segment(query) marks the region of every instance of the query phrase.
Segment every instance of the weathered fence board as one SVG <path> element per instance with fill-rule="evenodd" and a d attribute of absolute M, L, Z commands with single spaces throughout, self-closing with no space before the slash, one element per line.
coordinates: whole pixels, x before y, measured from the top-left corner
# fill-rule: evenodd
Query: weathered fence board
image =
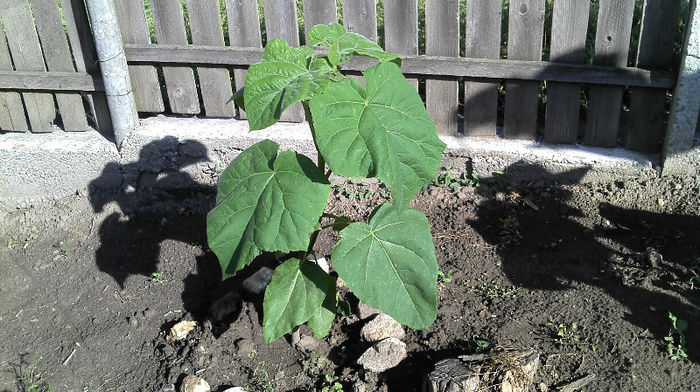
<path fill-rule="evenodd" d="M 459 57 L 459 0 L 426 0 L 425 12 L 426 28 L 426 55 L 443 56 Z M 458 133 L 458 80 L 446 80 L 426 79 L 426 110 L 435 123 L 439 132 L 446 135 L 453 135 Z"/>
<path fill-rule="evenodd" d="M 601 66 L 530 61 L 463 58 L 456 58 L 433 56 L 405 56 L 402 65 L 402 71 L 409 75 L 462 76 L 473 78 L 533 80 L 548 80 L 575 83 L 606 84 L 625 86 L 638 86 L 660 88 L 670 88 L 674 86 L 675 76 L 670 71 L 653 71 L 630 67 L 620 68 Z M 246 66 L 259 62 L 262 57 L 262 48 L 236 48 L 232 47 L 216 48 L 188 45 L 125 45 L 125 51 L 128 61 L 132 63 L 180 63 Z M 359 71 L 376 64 L 376 60 L 360 57 L 355 57 L 343 65 L 342 70 Z"/>
<path fill-rule="evenodd" d="M 200 110 L 199 99 L 192 69 L 188 67 L 164 67 L 163 71 L 171 112 L 179 114 L 198 114 Z M 156 37 L 159 44 L 169 44 L 184 45 L 188 43 L 185 28 L 182 9 L 179 1 L 165 0 L 151 0 L 151 6 Z"/>
<path fill-rule="evenodd" d="M 262 44 L 259 17 L 256 0 L 225 0 L 226 7 L 228 28 L 230 45 L 233 47 L 241 47 L 262 48 Z M 247 70 L 238 68 L 234 70 L 234 78 L 235 88 L 239 89 L 243 87 Z M 239 107 L 239 116 L 243 119 L 247 118 L 245 112 Z"/>
<path fill-rule="evenodd" d="M 86 72 L 92 75 L 99 75 L 98 62 L 84 1 L 82 0 L 63 0 L 61 4 L 74 60 L 77 71 L 82 72 Z M 90 107 L 93 124 L 96 129 L 102 132 L 112 132 L 112 126 L 111 119 L 104 92 L 96 92 L 87 96 L 88 103 Z"/>
<path fill-rule="evenodd" d="M 634 7 L 634 0 L 600 0 L 595 45 L 594 64 L 624 67 L 627 61 Z M 622 97 L 625 87 L 591 86 L 588 99 L 588 113 L 584 143 L 588 145 L 607 147 L 612 147 L 616 145 L 620 119 Z"/>
<path fill-rule="evenodd" d="M 347 30 L 364 36 L 373 41 L 377 42 L 377 25 L 376 0 L 347 0 L 342 3 L 343 17 L 343 22 Z"/>
<path fill-rule="evenodd" d="M 466 44 L 465 53 L 466 58 L 489 58 L 496 59 L 500 58 L 502 3 L 490 0 L 467 0 L 466 4 L 465 37 Z M 464 85 L 464 136 L 496 136 L 498 104 L 498 81 L 486 82 L 482 80 L 466 79 Z"/>
<path fill-rule="evenodd" d="M 146 112 L 159 113 L 165 110 L 156 68 L 149 65 L 129 65 L 129 71 L 136 107 L 139 112 Z M 122 39 L 125 44 L 150 44 L 150 35 L 146 19 L 143 0 L 121 0 L 114 2 L 116 13 L 122 36 Z"/>
<path fill-rule="evenodd" d="M 233 93 L 229 71 L 224 68 L 197 67 L 197 71 L 199 78 L 200 90 L 206 116 L 231 117 L 236 116 L 232 98 Z M 187 5 L 193 44 L 212 46 L 224 46 L 224 40 L 217 0 L 187 0 Z"/>
<path fill-rule="evenodd" d="M 386 50 L 400 55 L 418 55 L 418 6 L 415 0 L 408 1 L 404 0 L 384 0 L 384 32 L 385 36 L 384 41 Z M 419 84 L 416 78 L 407 80 L 417 89 Z"/>
<path fill-rule="evenodd" d="M 545 0 L 520 0 L 511 2 L 509 8 L 508 59 L 541 61 L 544 22 Z M 539 99 L 538 95 L 540 82 L 507 81 L 505 91 L 504 138 L 533 139 L 537 132 L 537 115 Z"/>
<path fill-rule="evenodd" d="M 75 71 L 66 35 L 61 22 L 61 18 L 57 2 L 53 0 L 30 0 L 39 38 L 41 42 L 48 71 Z M 81 93 L 74 93 L 56 92 L 55 96 L 61 118 L 65 131 L 86 131 L 90 129 L 87 120 Z"/>
<path fill-rule="evenodd" d="M 637 66 L 648 69 L 669 69 L 671 65 L 674 40 L 680 6 L 680 0 L 646 0 L 641 25 L 640 41 L 637 58 Z M 629 149 L 647 152 L 659 152 L 666 127 L 666 111 L 665 107 L 666 91 L 657 89 L 635 88 L 632 91 L 630 106 L 630 126 L 626 133 L 625 147 Z"/>
<path fill-rule="evenodd" d="M 19 93 L 7 91 L 0 91 L 0 130 L 9 131 L 28 131 L 29 129 L 22 101 Z M 0 72 L 5 71 L 14 71 L 10 60 L 10 56 L 6 41 L 4 32 L 0 28 Z"/>
<path fill-rule="evenodd" d="M 589 3 L 578 0 L 557 0 L 554 4 L 552 22 L 550 57 L 550 62 L 573 63 L 583 63 L 585 59 L 585 45 L 589 14 Z M 547 102 L 545 122 L 544 141 L 551 143 L 575 143 L 577 139 L 581 100 L 581 86 L 577 84 L 564 84 L 550 81 L 547 85 Z"/>
<path fill-rule="evenodd" d="M 298 47 L 300 42 L 298 29 L 296 9 L 296 0 L 264 0 L 265 22 L 268 42 L 271 39 L 281 39 L 287 41 L 290 46 Z M 282 114 L 281 121 L 300 122 L 305 118 L 304 111 L 300 103 L 294 103 Z"/>
<path fill-rule="evenodd" d="M 28 3 L 24 0 L 0 0 L 0 18 L 2 19 L 15 69 L 19 71 L 46 71 L 40 45 Z M 53 123 L 55 118 L 54 99 L 52 95 L 47 93 L 21 93 L 31 127 L 32 132 L 49 132 L 53 130 Z"/>
<path fill-rule="evenodd" d="M 320 24 L 327 24 L 337 21 L 337 8 L 335 0 L 303 0 L 303 10 L 305 33 L 308 37 L 309 30 L 315 25 Z"/>

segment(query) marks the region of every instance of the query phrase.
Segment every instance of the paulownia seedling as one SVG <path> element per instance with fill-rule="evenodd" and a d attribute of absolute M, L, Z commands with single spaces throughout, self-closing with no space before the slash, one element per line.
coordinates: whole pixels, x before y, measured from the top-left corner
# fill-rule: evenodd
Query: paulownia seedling
<path fill-rule="evenodd" d="M 311 47 L 289 47 L 285 41 L 272 40 L 266 45 L 262 61 L 249 68 L 244 89 L 237 92 L 233 98 L 246 112 L 251 131 L 266 128 L 279 120 L 283 111 L 298 101 L 303 105 L 318 154 L 318 162 L 293 151 L 278 151 L 280 145 L 267 139 L 248 148 L 232 161 L 220 176 L 215 208 L 207 216 L 207 233 L 209 245 L 220 261 L 224 279 L 234 275 L 264 252 L 281 252 L 294 255 L 276 268 L 264 295 L 263 310 L 263 332 L 266 342 L 274 341 L 302 323 L 307 323 L 317 337 L 326 336 L 331 327 L 337 310 L 336 278 L 308 259 L 324 218 L 333 220 L 332 228 L 340 231 L 341 238 L 332 251 L 332 268 L 361 301 L 386 313 L 404 325 L 423 330 L 435 320 L 437 311 L 437 264 L 428 219 L 420 212 L 408 207 L 409 202 L 435 177 L 445 145 L 437 136 L 435 127 L 414 87 L 406 81 L 400 69 L 401 59 L 360 35 L 347 32 L 339 23 L 312 27 L 307 42 L 311 45 L 328 48 L 327 55 L 319 57 Z M 392 202 L 380 205 L 372 213 L 368 223 L 354 221 L 324 213 L 331 186 L 328 178 L 333 174 L 353 178 L 378 178 L 390 191 Z M 363 72 L 365 84 L 341 75 L 340 66 L 354 56 L 372 57 L 378 63 Z"/>

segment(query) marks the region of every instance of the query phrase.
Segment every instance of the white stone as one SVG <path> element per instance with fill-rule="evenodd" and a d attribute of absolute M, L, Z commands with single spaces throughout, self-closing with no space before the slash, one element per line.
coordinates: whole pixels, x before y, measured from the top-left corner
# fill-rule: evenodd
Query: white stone
<path fill-rule="evenodd" d="M 180 340 L 185 339 L 189 332 L 196 327 L 197 323 L 196 321 L 183 320 L 179 322 L 172 327 L 168 336 L 167 335 L 167 340 L 176 341 Z"/>
<path fill-rule="evenodd" d="M 356 362 L 368 371 L 379 373 L 398 365 L 407 355 L 406 345 L 398 339 L 394 338 L 389 338 L 377 343 L 364 352 Z"/>
<path fill-rule="evenodd" d="M 210 392 L 211 390 L 210 386 L 204 379 L 194 376 L 189 376 L 185 377 L 179 392 Z"/>
<path fill-rule="evenodd" d="M 225 392 L 246 392 L 246 389 L 242 387 L 232 387 L 222 391 Z"/>
<path fill-rule="evenodd" d="M 391 317 L 385 314 L 381 313 L 365 324 L 360 331 L 360 335 L 363 340 L 370 342 L 374 342 L 382 340 L 386 338 L 396 338 L 400 340 L 405 337 L 405 332 L 402 326 Z"/>
<path fill-rule="evenodd" d="M 380 311 L 365 304 L 363 302 L 359 302 L 358 307 L 358 315 L 361 320 L 363 320 L 380 313 Z"/>

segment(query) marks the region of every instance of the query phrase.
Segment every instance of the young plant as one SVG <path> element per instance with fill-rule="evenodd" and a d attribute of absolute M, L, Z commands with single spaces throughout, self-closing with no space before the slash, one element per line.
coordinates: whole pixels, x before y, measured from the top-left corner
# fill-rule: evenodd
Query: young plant
<path fill-rule="evenodd" d="M 687 358 L 686 338 L 684 332 L 688 326 L 687 320 L 680 320 L 669 311 L 668 317 L 671 324 L 668 334 L 664 337 L 667 347 L 667 353 L 670 359 L 675 361 L 681 358 Z"/>
<path fill-rule="evenodd" d="M 220 177 L 215 207 L 207 216 L 208 245 L 219 258 L 224 279 L 234 275 L 264 252 L 283 252 L 292 256 L 277 267 L 264 295 L 263 310 L 263 334 L 266 342 L 273 341 L 305 322 L 317 337 L 324 337 L 331 328 L 337 310 L 336 277 L 306 258 L 313 253 L 316 237 L 322 228 L 321 219 L 329 219 L 335 223 L 325 226 L 340 231 L 341 238 L 332 251 L 332 268 L 361 301 L 386 313 L 402 324 L 422 330 L 434 321 L 437 313 L 437 263 L 428 220 L 422 213 L 408 207 L 409 202 L 435 177 L 445 145 L 437 136 L 436 129 L 415 89 L 402 75 L 398 56 L 384 51 L 375 43 L 357 34 L 346 32 L 339 23 L 313 26 L 306 42 L 311 45 L 329 47 L 327 56 L 318 57 L 312 48 L 305 46 L 295 48 L 280 40 L 269 40 L 261 62 L 249 68 L 244 89 L 236 92 L 234 99 L 246 112 L 251 130 L 259 130 L 274 124 L 291 104 L 301 101 L 318 154 L 316 165 L 310 158 L 292 151 L 278 152 L 279 144 L 266 139 L 243 151 L 224 171 Z M 333 174 L 351 178 L 377 178 L 389 189 L 393 203 L 380 204 L 372 213 L 367 224 L 324 213 L 331 187 L 328 179 Z M 363 72 L 365 85 L 340 73 L 340 66 L 355 56 L 371 57 L 378 63 Z"/>

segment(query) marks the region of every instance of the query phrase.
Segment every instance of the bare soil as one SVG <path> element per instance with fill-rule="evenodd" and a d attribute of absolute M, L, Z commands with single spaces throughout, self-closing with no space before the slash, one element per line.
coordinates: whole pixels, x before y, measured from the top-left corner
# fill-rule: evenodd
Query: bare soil
<path fill-rule="evenodd" d="M 440 270 L 438 319 L 427 331 L 407 330 L 408 358 L 395 368 L 378 375 L 364 372 L 354 362 L 368 345 L 359 339 L 360 322 L 356 315 L 337 319 L 331 334 L 309 350 L 295 349 L 287 338 L 264 345 L 261 330 L 261 297 L 244 293 L 240 282 L 260 265 L 274 265 L 271 257 L 261 257 L 246 273 L 222 282 L 217 258 L 206 248 L 205 217 L 214 200 L 214 187 L 194 185 L 185 191 L 167 188 L 167 179 L 122 185 L 116 192 L 95 191 L 26 209 L 0 212 L 0 391 L 22 391 L 41 378 L 56 391 L 159 391 L 163 383 L 180 383 L 186 375 L 199 375 L 218 392 L 232 386 L 249 387 L 251 391 L 320 391 L 334 376 L 350 391 L 421 391 L 424 377 L 440 359 L 487 350 L 496 346 L 531 348 L 540 353 L 542 362 L 536 381 L 552 390 L 589 374 L 597 376 L 584 391 L 700 391 L 700 278 L 700 178 L 637 179 L 599 183 L 575 184 L 584 171 L 557 176 L 541 170 L 540 182 L 531 183 L 500 175 L 479 180 L 478 187 L 433 186 L 420 193 L 412 205 L 430 217 Z M 329 201 L 329 211 L 362 220 L 383 200 L 376 185 L 349 184 L 335 187 Z M 664 339 L 670 332 L 669 312 L 687 322 L 687 359 L 670 360 Z M 242 294 L 238 312 L 222 323 L 208 319 L 209 305 L 232 290 Z M 184 319 L 198 320 L 198 327 L 182 342 L 165 340 L 169 327 Z M 320 255 L 329 255 L 337 234 L 324 230 L 315 248 Z"/>

